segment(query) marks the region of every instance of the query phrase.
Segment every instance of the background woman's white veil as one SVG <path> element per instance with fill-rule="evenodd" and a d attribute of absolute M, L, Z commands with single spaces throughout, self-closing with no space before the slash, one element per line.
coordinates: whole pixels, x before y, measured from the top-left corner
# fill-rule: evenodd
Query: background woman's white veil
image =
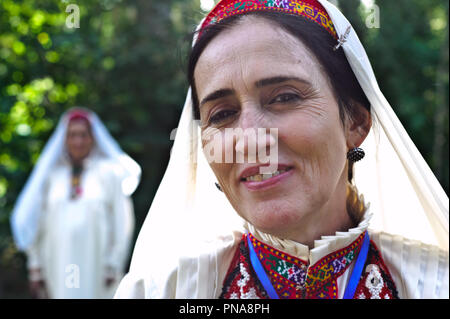
<path fill-rule="evenodd" d="M 107 158 L 117 163 L 117 167 L 121 170 L 122 182 L 122 189 L 125 195 L 131 195 L 139 184 L 141 173 L 141 167 L 123 151 L 94 112 L 83 108 L 72 108 L 63 114 L 54 132 L 45 146 L 33 170 L 16 202 L 11 219 L 11 223 L 14 239 L 17 246 L 20 250 L 25 250 L 33 243 L 36 233 L 40 215 L 40 208 L 42 204 L 43 196 L 42 190 L 46 180 L 53 168 L 64 159 L 65 153 L 65 140 L 68 122 L 70 113 L 75 110 L 81 110 L 87 114 L 90 122 L 95 143 L 94 151 Z"/>
<path fill-rule="evenodd" d="M 167 276 L 158 274 L 166 274 L 177 267 L 176 274 L 170 272 L 169 276 L 177 276 L 176 287 L 167 288 L 179 291 L 197 281 L 195 297 L 206 298 L 218 292 L 206 292 L 214 281 L 216 289 L 220 289 L 221 283 L 215 274 L 226 271 L 228 265 L 221 264 L 219 256 L 238 239 L 243 230 L 242 221 L 223 194 L 217 190 L 214 184 L 216 180 L 200 148 L 199 128 L 193 117 L 192 105 L 189 91 L 180 120 L 168 167 L 153 201 L 136 243 L 131 264 L 130 273 L 150 274 L 155 287 L 164 287 Z M 352 30 L 342 47 L 359 82 L 372 106 L 372 114 L 375 125 L 362 147 L 366 153 L 366 158 L 354 165 L 355 184 L 370 205 L 373 215 L 370 228 L 436 245 L 448 251 L 448 197 L 403 127 L 379 88 L 366 53 L 354 30 Z M 339 35 L 343 35 L 351 24 L 335 6 L 324 0 L 319 0 L 328 12 Z M 215 267 L 216 272 L 203 272 L 208 278 L 197 278 L 205 267 Z M 192 263 L 189 267 L 179 267 L 184 259 Z"/>

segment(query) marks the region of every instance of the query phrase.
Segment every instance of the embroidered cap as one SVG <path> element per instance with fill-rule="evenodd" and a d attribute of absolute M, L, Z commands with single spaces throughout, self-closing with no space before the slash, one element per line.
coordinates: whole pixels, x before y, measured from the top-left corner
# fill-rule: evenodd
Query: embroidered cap
<path fill-rule="evenodd" d="M 237 15 L 257 11 L 263 11 L 282 12 L 296 15 L 304 17 L 318 24 L 324 28 L 336 39 L 338 39 L 337 34 L 331 19 L 328 15 L 324 7 L 316 0 L 249 0 L 245 1 L 229 0 L 221 0 L 206 17 L 201 27 L 199 37 L 204 29 L 211 25 L 218 23 L 226 18 Z"/>

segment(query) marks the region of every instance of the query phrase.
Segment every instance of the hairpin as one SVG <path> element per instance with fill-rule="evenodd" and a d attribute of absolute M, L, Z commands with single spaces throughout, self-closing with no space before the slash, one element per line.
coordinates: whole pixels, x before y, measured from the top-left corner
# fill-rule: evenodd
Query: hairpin
<path fill-rule="evenodd" d="M 351 26 L 348 26 L 344 34 L 340 36 L 339 40 L 338 38 L 338 44 L 332 49 L 335 51 L 339 49 L 347 40 L 347 38 L 351 30 Z"/>

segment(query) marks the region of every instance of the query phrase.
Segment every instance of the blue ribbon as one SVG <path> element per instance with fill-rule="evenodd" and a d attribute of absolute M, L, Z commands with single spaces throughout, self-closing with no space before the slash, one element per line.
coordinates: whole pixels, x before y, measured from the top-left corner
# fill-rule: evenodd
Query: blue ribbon
<path fill-rule="evenodd" d="M 363 242 L 348 284 L 346 290 L 345 290 L 343 299 L 353 299 L 363 268 L 367 258 L 369 248 L 370 240 L 367 230 Z M 250 260 L 253 267 L 259 280 L 268 294 L 271 299 L 280 299 L 269 279 L 255 251 L 250 239 L 250 236 L 247 235 L 247 239 L 249 248 L 250 256 Z"/>
<path fill-rule="evenodd" d="M 368 232 L 366 231 L 363 244 L 362 245 L 351 276 L 346 289 L 344 295 L 343 299 L 353 299 L 354 295 L 362 273 L 367 257 L 369 248 L 370 240 Z"/>
<path fill-rule="evenodd" d="M 250 239 L 250 236 L 247 235 L 248 244 L 250 253 L 250 258 L 253 268 L 255 271 L 261 283 L 271 299 L 279 299 L 279 297 L 269 279 L 255 251 Z"/>

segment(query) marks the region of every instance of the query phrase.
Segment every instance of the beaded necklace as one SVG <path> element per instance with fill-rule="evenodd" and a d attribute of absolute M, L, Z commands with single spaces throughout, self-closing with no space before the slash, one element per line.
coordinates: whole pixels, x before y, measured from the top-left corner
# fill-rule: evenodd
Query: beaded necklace
<path fill-rule="evenodd" d="M 83 170 L 83 166 L 80 164 L 73 164 L 72 166 L 71 183 L 70 199 L 74 200 L 81 196 L 82 192 L 81 183 L 81 175 Z"/>

